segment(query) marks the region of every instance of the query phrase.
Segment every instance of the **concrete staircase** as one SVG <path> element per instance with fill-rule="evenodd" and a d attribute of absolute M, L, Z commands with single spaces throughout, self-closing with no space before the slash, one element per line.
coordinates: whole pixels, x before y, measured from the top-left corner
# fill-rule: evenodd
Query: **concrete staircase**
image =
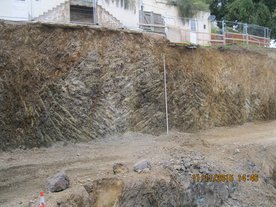
<path fill-rule="evenodd" d="M 124 28 L 124 25 L 115 17 L 102 7 L 103 6 L 97 5 L 97 20 L 98 24 L 104 27 L 111 28 Z"/>
<path fill-rule="evenodd" d="M 95 23 L 96 23 L 101 26 L 109 28 L 123 28 L 123 24 L 115 17 L 102 6 L 98 4 L 96 5 L 97 13 L 96 18 L 97 18 Z M 94 7 L 94 1 L 92 0 L 71 0 L 70 3 L 70 5 L 78 6 L 91 7 L 89 8 Z"/>
<path fill-rule="evenodd" d="M 94 5 L 93 0 L 68 0 L 63 3 L 62 3 L 51 9 L 42 13 L 42 14 L 32 20 L 44 22 L 51 22 L 68 23 L 71 21 L 70 16 L 70 6 L 77 6 L 82 7 L 93 8 Z M 120 21 L 109 12 L 100 5 L 96 5 L 97 12 L 96 19 L 94 23 L 96 23 L 101 26 L 109 28 L 123 28 L 124 26 Z M 93 23 L 92 21 L 88 22 L 84 20 L 83 23 Z M 81 16 L 79 21 L 76 22 L 81 23 Z"/>
<path fill-rule="evenodd" d="M 54 22 L 65 23 L 69 23 L 70 21 L 70 2 L 71 1 L 67 0 L 63 3 L 61 3 L 57 5 L 53 8 L 47 11 L 43 12 L 44 13 L 38 16 L 39 17 L 34 18 L 35 21 L 46 22 Z"/>

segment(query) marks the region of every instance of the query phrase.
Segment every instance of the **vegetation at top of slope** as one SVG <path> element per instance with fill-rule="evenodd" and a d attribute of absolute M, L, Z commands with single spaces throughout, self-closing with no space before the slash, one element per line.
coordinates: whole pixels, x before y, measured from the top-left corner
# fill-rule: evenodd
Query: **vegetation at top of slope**
<path fill-rule="evenodd" d="M 271 28 L 272 31 L 271 36 L 272 38 L 276 38 L 276 0 L 206 0 L 206 4 L 208 2 L 211 14 L 215 15 L 218 20 L 223 19 L 231 21 L 236 21 L 243 22 L 251 24 L 255 24 Z"/>
<path fill-rule="evenodd" d="M 192 17 L 199 11 L 209 11 L 209 5 L 204 1 L 206 0 L 168 0 L 168 3 L 177 7 L 178 8 L 179 16 L 184 17 Z"/>

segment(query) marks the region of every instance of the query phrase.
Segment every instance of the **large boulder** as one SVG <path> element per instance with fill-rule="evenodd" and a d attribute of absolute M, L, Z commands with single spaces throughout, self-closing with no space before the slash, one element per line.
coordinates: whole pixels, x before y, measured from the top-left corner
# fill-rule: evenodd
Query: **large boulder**
<path fill-rule="evenodd" d="M 68 176 L 67 176 L 65 172 L 60 172 L 51 177 L 47 180 L 47 187 L 48 191 L 53 192 L 59 192 L 64 190 L 68 188 L 70 184 L 70 180 Z"/>
<path fill-rule="evenodd" d="M 134 165 L 133 169 L 134 171 L 139 173 L 143 172 L 147 172 L 147 171 L 151 170 L 151 165 L 149 161 L 147 160 L 142 160 L 138 162 Z"/>

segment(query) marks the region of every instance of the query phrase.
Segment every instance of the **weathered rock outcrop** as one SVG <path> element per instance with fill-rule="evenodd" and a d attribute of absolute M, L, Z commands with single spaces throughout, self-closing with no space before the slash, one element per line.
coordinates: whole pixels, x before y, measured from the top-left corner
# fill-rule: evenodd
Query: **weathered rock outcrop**
<path fill-rule="evenodd" d="M 241 124 L 248 121 L 259 120 L 275 119 L 276 91 L 276 74 L 275 70 L 276 60 L 270 51 L 255 52 L 238 48 L 221 50 L 208 48 L 200 48 L 195 50 L 169 47 L 165 39 L 141 34 L 76 26 L 31 24 L 19 25 L 0 23 L 0 131 L 1 135 L 0 149 L 14 148 L 23 145 L 29 147 L 47 145 L 60 140 L 73 140 L 80 141 L 103 137 L 107 135 L 129 131 L 134 131 L 158 134 L 165 131 L 165 116 L 163 66 L 162 54 L 165 54 L 168 81 L 168 100 L 170 127 L 179 130 L 194 130 L 218 126 Z"/>

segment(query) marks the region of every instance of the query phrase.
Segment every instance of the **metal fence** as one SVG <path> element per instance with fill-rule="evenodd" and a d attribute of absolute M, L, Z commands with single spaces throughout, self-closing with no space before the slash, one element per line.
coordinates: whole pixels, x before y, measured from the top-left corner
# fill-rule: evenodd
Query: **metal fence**
<path fill-rule="evenodd" d="M 271 31 L 269 28 L 256 25 L 252 24 L 243 23 L 235 21 L 236 22 L 230 21 L 216 21 L 212 22 L 212 29 L 211 31 L 212 35 L 211 40 L 211 44 L 237 44 L 241 43 L 246 44 L 256 45 L 268 47 L 270 44 L 270 39 Z"/>
<path fill-rule="evenodd" d="M 248 44 L 269 47 L 270 43 L 270 37 L 271 31 L 269 28 L 256 25 L 230 21 L 210 21 L 206 19 L 181 18 L 179 17 L 164 17 L 166 24 L 166 34 L 169 39 L 174 42 L 190 42 L 190 43 L 208 46 L 216 45 L 239 44 Z"/>

